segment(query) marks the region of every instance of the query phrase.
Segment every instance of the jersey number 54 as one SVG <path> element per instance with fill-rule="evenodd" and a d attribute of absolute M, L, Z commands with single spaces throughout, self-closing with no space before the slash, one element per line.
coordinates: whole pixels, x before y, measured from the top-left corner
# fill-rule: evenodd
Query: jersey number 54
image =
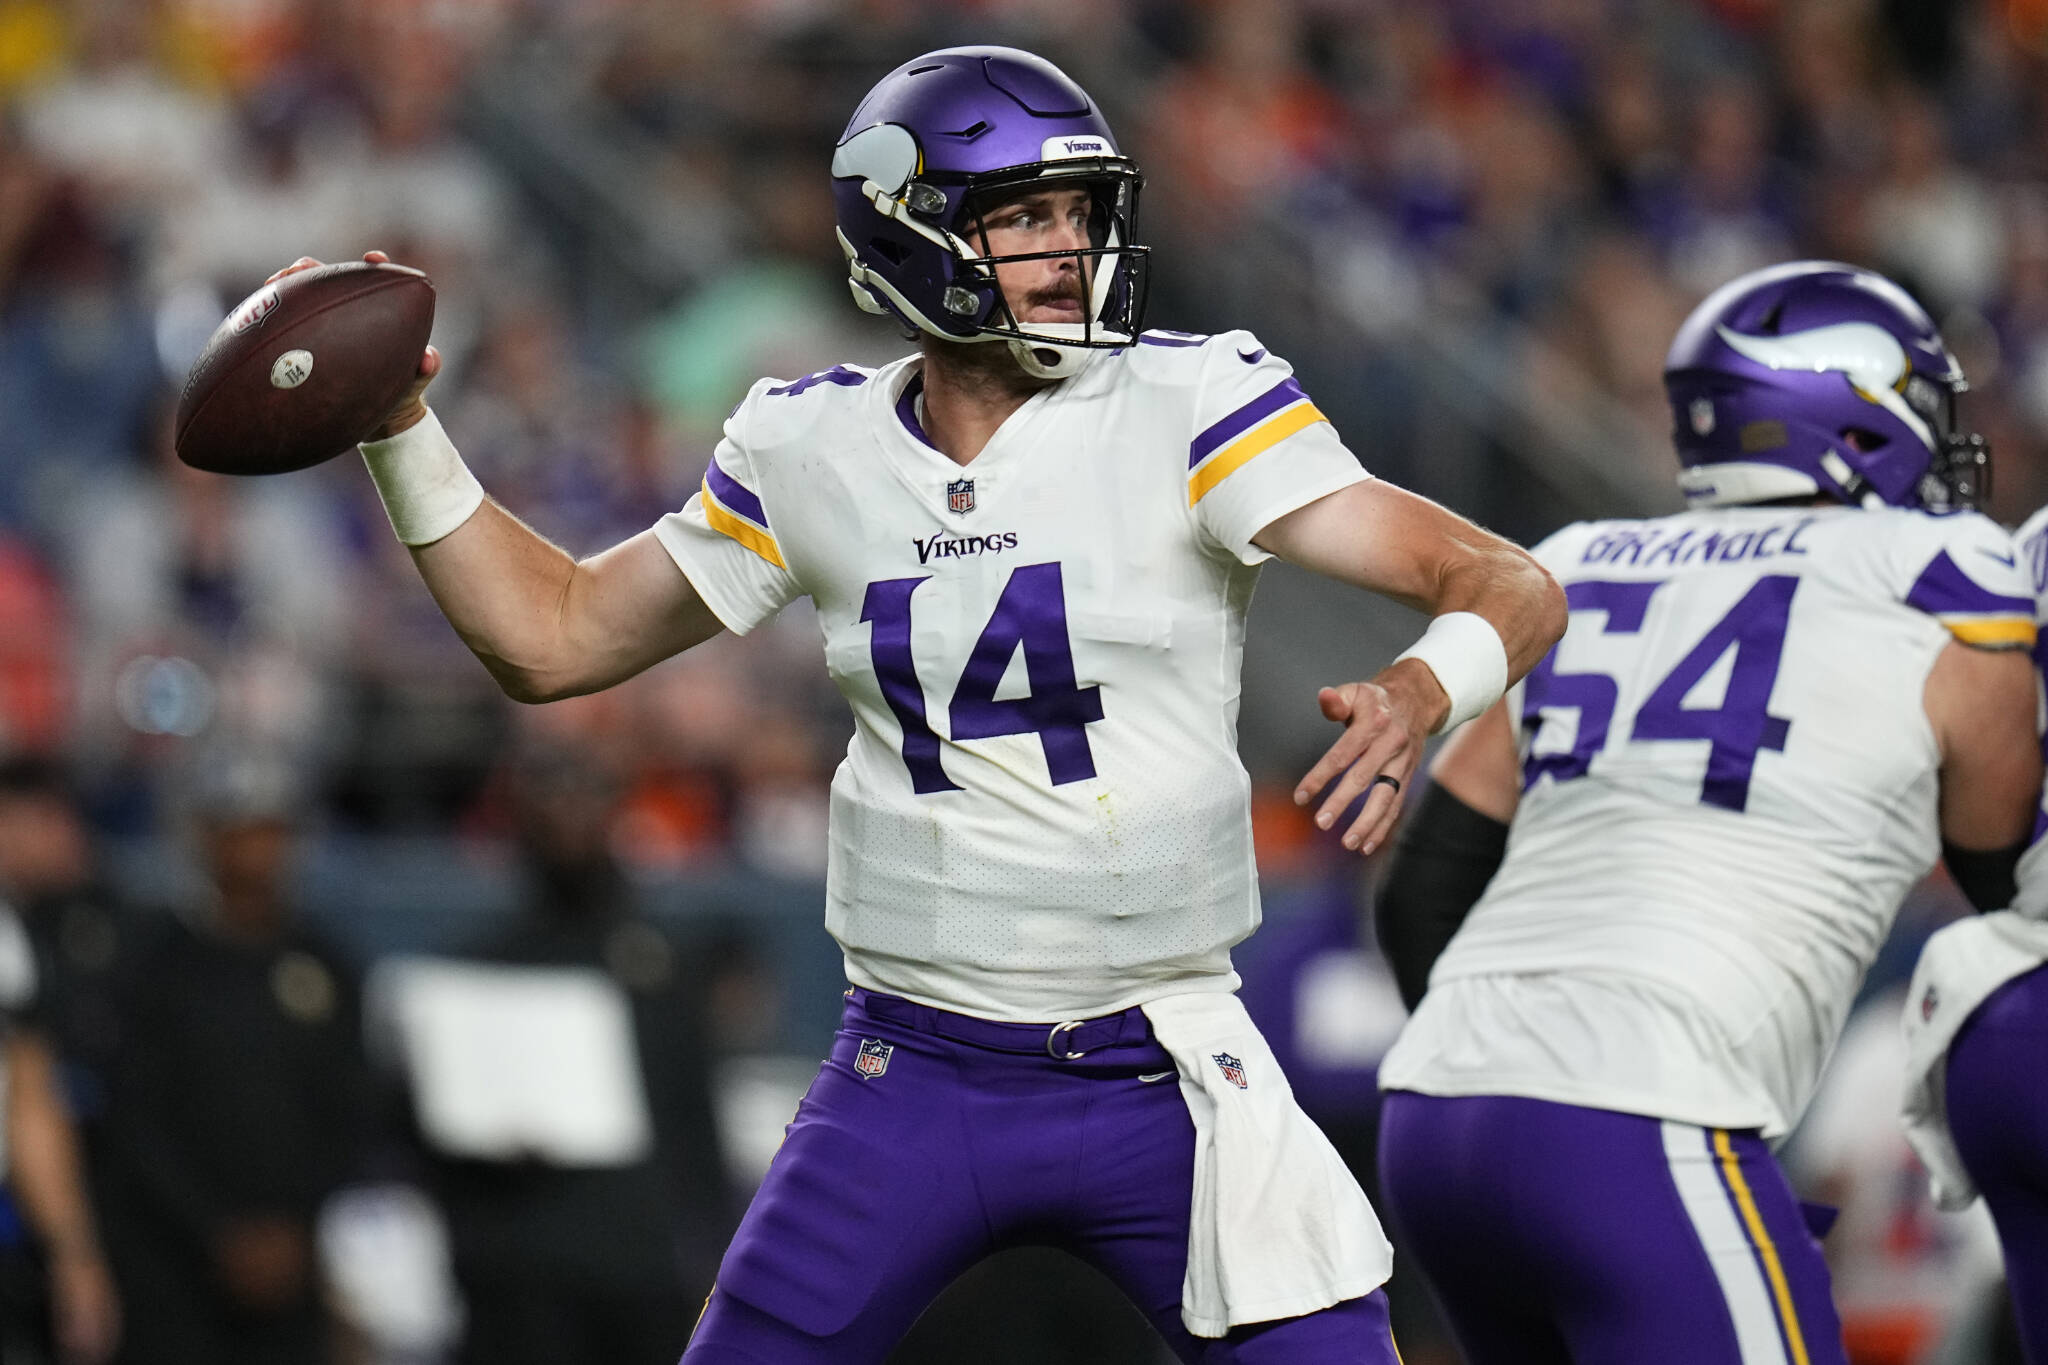
<path fill-rule="evenodd" d="M 1711 747 L 1699 801 L 1736 812 L 1744 811 L 1758 751 L 1784 751 L 1792 721 L 1769 713 L 1769 700 L 1779 670 L 1792 600 L 1800 580 L 1794 575 L 1770 575 L 1760 578 L 1653 689 L 1635 713 L 1629 741 L 1682 740 L 1707 741 Z M 1595 755 L 1607 746 L 1620 692 L 1615 678 L 1596 672 L 1571 673 L 1557 670 L 1555 648 L 1527 677 L 1521 720 L 1525 734 L 1534 735 L 1549 712 L 1577 711 L 1576 737 L 1569 751 L 1538 753 L 1532 742 L 1523 763 L 1523 790 L 1546 778 L 1562 782 L 1586 775 Z M 1569 610 L 1603 612 L 1606 634 L 1640 633 L 1652 598 L 1665 581 L 1576 581 L 1566 587 Z M 1734 654 L 1722 703 L 1712 707 L 1686 707 L 1685 696 L 1732 650 Z"/>

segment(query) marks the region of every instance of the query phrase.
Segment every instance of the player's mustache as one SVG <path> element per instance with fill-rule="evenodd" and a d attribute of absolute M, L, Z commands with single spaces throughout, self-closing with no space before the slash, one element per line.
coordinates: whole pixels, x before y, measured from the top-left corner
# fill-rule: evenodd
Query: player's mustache
<path fill-rule="evenodd" d="M 1027 306 L 1034 307 L 1069 301 L 1086 306 L 1086 295 L 1079 273 L 1071 276 L 1066 276 L 1055 286 L 1033 291 L 1027 298 Z"/>

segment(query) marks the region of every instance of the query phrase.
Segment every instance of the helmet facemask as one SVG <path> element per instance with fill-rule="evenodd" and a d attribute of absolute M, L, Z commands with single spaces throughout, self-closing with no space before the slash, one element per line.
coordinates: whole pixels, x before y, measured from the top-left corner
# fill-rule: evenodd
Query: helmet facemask
<path fill-rule="evenodd" d="M 1916 373 L 1910 376 L 1903 393 L 1908 406 L 1924 420 L 1932 437 L 1933 452 L 1927 472 L 1922 475 L 1919 492 L 1922 505 L 1934 511 L 1981 510 L 1989 500 L 1992 485 L 1989 443 L 1981 434 L 1959 430 L 1957 397 L 1969 387 L 1959 376 L 1947 382 L 1936 382 Z"/>
<path fill-rule="evenodd" d="M 1143 176 L 1124 158 L 1100 157 L 1027 166 L 999 176 L 962 178 L 980 182 L 964 186 L 962 233 L 971 249 L 988 243 L 987 213 L 1021 195 L 1079 184 L 1090 192 L 1088 247 L 994 255 L 975 253 L 960 261 L 975 285 L 947 290 L 947 310 L 974 317 L 978 339 L 1007 341 L 1022 368 L 1040 378 L 1064 377 L 1086 358 L 1072 353 L 1131 345 L 1140 327 L 1148 280 L 1148 250 L 1135 244 L 1137 202 Z M 1083 282 L 1082 320 L 1076 323 L 1024 322 L 1016 316 L 998 281 L 998 268 L 1008 264 L 1057 259 L 1074 259 Z"/>

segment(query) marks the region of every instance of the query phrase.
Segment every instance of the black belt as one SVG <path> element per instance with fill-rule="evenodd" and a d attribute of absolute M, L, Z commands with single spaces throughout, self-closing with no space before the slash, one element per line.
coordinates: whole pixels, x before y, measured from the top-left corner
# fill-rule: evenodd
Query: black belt
<path fill-rule="evenodd" d="M 1033 1023 L 986 1020 L 855 987 L 845 994 L 872 1017 L 915 1030 L 997 1051 L 1027 1055 L 1045 1055 L 1064 1060 L 1077 1059 L 1099 1049 L 1127 1042 L 1142 1042 L 1150 1039 L 1149 1024 L 1139 1006 L 1107 1016 L 1047 1023 Z"/>

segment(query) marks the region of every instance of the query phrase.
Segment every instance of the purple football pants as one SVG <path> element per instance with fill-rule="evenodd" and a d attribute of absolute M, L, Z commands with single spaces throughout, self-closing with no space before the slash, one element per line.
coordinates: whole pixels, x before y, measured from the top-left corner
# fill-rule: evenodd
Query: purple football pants
<path fill-rule="evenodd" d="M 1418 1262 L 1438 1294 L 1469 1365 L 1643 1365 L 1841 1365 L 1845 1358 L 1822 1253 L 1772 1156 L 1759 1137 L 1526 1098 L 1494 1096 L 1445 1098 L 1398 1091 L 1387 1094 L 1381 1133 L 1382 1200 L 1400 1245 Z"/>
<path fill-rule="evenodd" d="M 857 989 L 850 993 L 841 1028 L 723 1262 L 718 1283 L 683 1359 L 689 1365 L 878 1365 L 946 1285 L 980 1259 L 1013 1245 L 1040 1244 L 1064 1248 L 1103 1272 L 1140 1307 L 1183 1361 L 1203 1365 L 1398 1365 L 1381 1291 L 1299 1318 L 1239 1328 L 1222 1341 L 1193 1338 L 1178 1317 L 1190 1219 L 1195 1135 L 1171 1062 L 1137 1008 L 1062 1032 L 1055 1046 L 1080 1058 L 1051 1056 L 1045 1025 L 994 1025 Z"/>
<path fill-rule="evenodd" d="M 1950 1046 L 1946 1072 L 1946 1101 L 1950 1128 L 1959 1153 L 1994 1217 L 2004 1255 L 2007 1277 L 2025 1356 L 2037 1365 L 2048 1365 L 2048 966 L 2008 981 L 1977 1008 Z"/>

